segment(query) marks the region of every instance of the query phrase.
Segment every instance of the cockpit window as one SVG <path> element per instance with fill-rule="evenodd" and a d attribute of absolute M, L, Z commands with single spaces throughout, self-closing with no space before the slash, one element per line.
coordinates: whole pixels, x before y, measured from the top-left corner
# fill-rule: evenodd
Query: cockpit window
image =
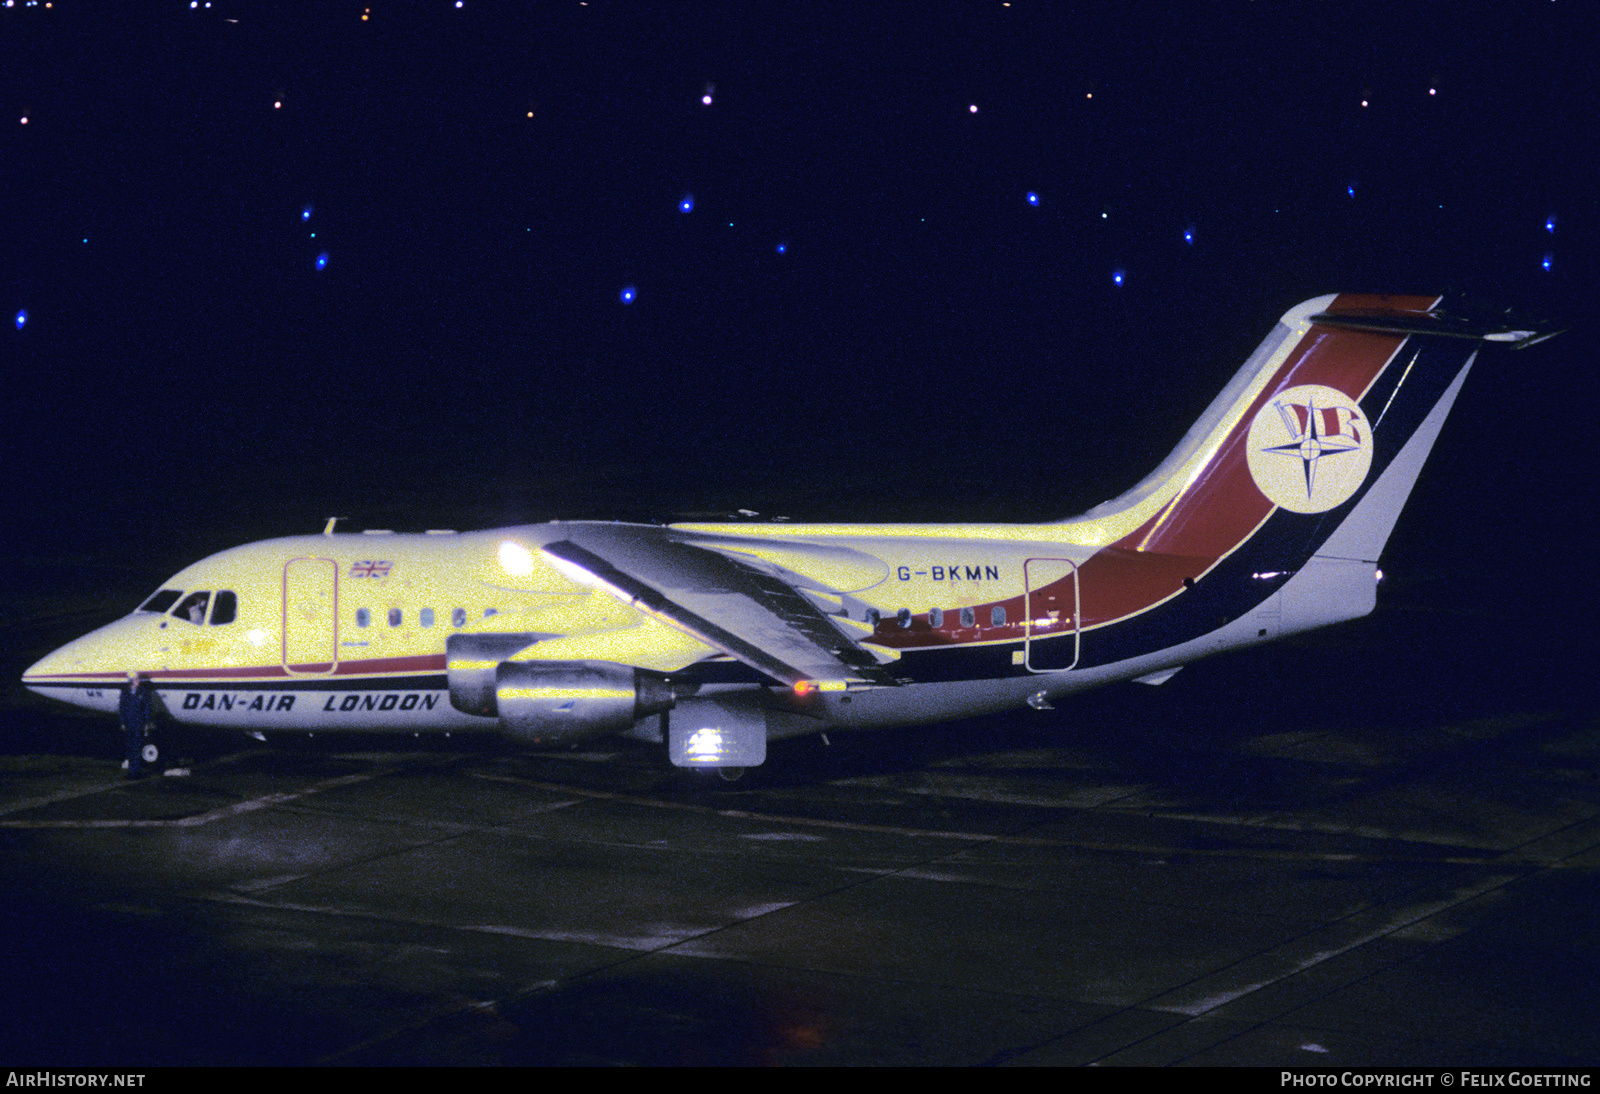
<path fill-rule="evenodd" d="M 164 613 L 182 596 L 182 591 L 174 589 L 161 589 L 141 604 L 137 611 Z"/>
<path fill-rule="evenodd" d="M 189 594 L 178 606 L 173 613 L 177 617 L 197 625 L 204 624 L 206 611 L 210 598 L 210 591 L 198 591 Z"/>
<path fill-rule="evenodd" d="M 211 625 L 215 626 L 233 623 L 237 615 L 237 597 L 234 591 L 228 590 L 219 590 L 216 595 L 210 621 Z"/>

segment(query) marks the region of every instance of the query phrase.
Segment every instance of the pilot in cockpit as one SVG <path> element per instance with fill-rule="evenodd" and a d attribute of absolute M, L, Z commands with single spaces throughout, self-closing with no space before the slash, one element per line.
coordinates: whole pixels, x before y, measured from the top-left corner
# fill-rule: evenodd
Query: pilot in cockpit
<path fill-rule="evenodd" d="M 196 625 L 203 625 L 209 601 L 209 592 L 202 591 L 193 593 L 177 608 L 174 614 Z"/>

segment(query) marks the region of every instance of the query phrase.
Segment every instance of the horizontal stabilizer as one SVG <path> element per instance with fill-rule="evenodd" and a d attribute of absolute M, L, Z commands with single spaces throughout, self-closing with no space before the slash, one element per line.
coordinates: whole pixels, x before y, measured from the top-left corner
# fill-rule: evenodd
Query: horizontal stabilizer
<path fill-rule="evenodd" d="M 1438 307 L 1422 312 L 1391 310 L 1355 310 L 1318 313 L 1310 317 L 1312 322 L 1336 328 L 1393 334 L 1434 336 L 1491 342 L 1518 349 L 1538 344 L 1563 332 L 1561 328 L 1544 321 L 1513 315 L 1510 311 L 1488 314 L 1473 310 L 1470 305 L 1458 304 L 1450 308 Z"/>

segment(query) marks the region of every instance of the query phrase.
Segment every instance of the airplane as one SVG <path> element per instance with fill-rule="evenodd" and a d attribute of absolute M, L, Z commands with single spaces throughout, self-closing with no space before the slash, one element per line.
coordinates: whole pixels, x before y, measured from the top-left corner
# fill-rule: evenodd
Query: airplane
<path fill-rule="evenodd" d="M 1070 520 L 1024 524 L 681 523 L 665 525 L 562 521 L 471 532 L 336 532 L 271 539 L 219 552 L 180 571 L 131 613 L 49 653 L 22 676 L 31 691 L 84 708 L 113 713 L 130 672 L 149 678 L 171 723 L 254 732 L 496 730 L 531 747 L 568 748 L 614 734 L 664 745 L 672 765 L 733 773 L 765 762 L 768 741 L 838 730 L 910 725 L 1051 704 L 1084 689 L 1126 680 L 1161 683 L 1192 661 L 1366 615 L 1375 608 L 1379 556 L 1473 362 L 1484 346 L 1523 349 L 1560 331 L 1460 309 L 1435 296 L 1332 294 L 1290 308 L 1161 465 L 1126 492 Z"/>

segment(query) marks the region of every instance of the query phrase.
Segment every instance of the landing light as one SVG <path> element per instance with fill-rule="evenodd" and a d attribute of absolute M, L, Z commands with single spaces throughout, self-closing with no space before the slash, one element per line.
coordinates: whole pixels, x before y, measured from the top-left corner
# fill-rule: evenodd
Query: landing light
<path fill-rule="evenodd" d="M 723 742 L 721 729 L 706 727 L 696 731 L 689 740 L 687 748 L 688 756 L 691 760 L 703 762 L 719 759 L 723 751 Z"/>

